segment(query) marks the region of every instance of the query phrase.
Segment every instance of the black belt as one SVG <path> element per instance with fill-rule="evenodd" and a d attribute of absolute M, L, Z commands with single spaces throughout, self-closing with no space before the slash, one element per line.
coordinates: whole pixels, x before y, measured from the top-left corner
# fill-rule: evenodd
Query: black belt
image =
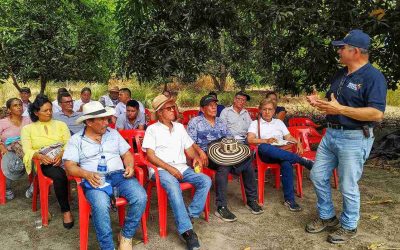
<path fill-rule="evenodd" d="M 344 130 L 363 130 L 363 128 L 361 127 L 350 127 L 339 124 L 335 124 L 328 122 L 327 124 L 327 128 L 337 129 Z"/>

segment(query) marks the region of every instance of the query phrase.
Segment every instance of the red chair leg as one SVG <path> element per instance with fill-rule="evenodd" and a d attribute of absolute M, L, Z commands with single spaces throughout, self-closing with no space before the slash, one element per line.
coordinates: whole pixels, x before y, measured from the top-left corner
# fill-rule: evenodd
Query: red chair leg
<path fill-rule="evenodd" d="M 258 168 L 258 201 L 261 206 L 264 205 L 264 190 L 265 174 L 265 170 L 263 168 L 259 167 Z"/>
<path fill-rule="evenodd" d="M 90 207 L 87 203 L 83 201 L 79 201 L 79 207 L 80 211 L 79 212 L 79 216 L 80 244 L 80 250 L 87 250 L 88 248 L 89 225 L 90 213 Z"/>
<path fill-rule="evenodd" d="M 40 184 L 39 182 L 40 188 L 39 186 L 40 192 L 40 204 L 41 208 L 42 224 L 44 226 L 48 226 L 48 200 L 49 190 L 49 186 L 44 183 Z"/>
<path fill-rule="evenodd" d="M 122 228 L 124 224 L 125 216 L 126 206 L 122 205 L 118 207 L 118 211 L 119 223 L 120 227 Z"/>
<path fill-rule="evenodd" d="M 336 167 L 333 171 L 334 184 L 333 186 L 336 190 L 338 187 L 338 178 L 337 169 Z"/>
<path fill-rule="evenodd" d="M 145 212 L 146 220 L 149 218 L 150 206 L 151 204 L 152 190 L 153 185 L 152 182 L 149 182 L 147 188 L 146 192 L 147 194 L 147 198 L 148 196 L 147 201 L 146 208 Z"/>
<path fill-rule="evenodd" d="M 142 230 L 143 240 L 144 244 L 147 244 L 148 242 L 148 236 L 147 227 L 146 214 L 143 214 L 142 217 L 141 222 L 141 226 Z"/>
<path fill-rule="evenodd" d="M 158 190 L 158 194 L 159 218 L 159 225 L 160 237 L 163 238 L 167 237 L 167 195 L 164 189 L 160 189 L 162 190 Z"/>
<path fill-rule="evenodd" d="M 32 203 L 32 211 L 35 212 L 37 211 L 37 198 L 39 191 L 38 177 L 36 174 L 33 178 L 33 186 Z"/>
<path fill-rule="evenodd" d="M 278 189 L 280 188 L 280 182 L 281 184 L 280 177 L 280 168 L 275 168 L 274 172 L 275 174 L 275 188 Z"/>
<path fill-rule="evenodd" d="M 205 214 L 205 219 L 208 223 L 209 222 L 209 218 L 210 206 L 210 193 L 208 192 L 207 198 L 206 200 L 204 212 Z"/>
<path fill-rule="evenodd" d="M 240 183 L 241 187 L 242 199 L 245 205 L 247 204 L 247 200 L 245 191 L 243 179 L 242 174 L 240 174 Z"/>
<path fill-rule="evenodd" d="M 6 179 L 3 173 L 2 174 L 1 166 L 0 167 L 0 205 L 2 205 L 6 204 Z M 1 164 L 1 161 L 0 163 Z"/>
<path fill-rule="evenodd" d="M 298 197 L 302 198 L 303 194 L 302 185 L 302 166 L 299 164 L 295 164 L 296 171 L 297 187 L 296 192 Z"/>

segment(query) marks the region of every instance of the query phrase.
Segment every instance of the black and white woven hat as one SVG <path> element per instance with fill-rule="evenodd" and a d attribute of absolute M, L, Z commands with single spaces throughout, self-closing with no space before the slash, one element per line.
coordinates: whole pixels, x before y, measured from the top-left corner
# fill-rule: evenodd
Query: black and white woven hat
<path fill-rule="evenodd" d="M 220 141 L 211 143 L 208 147 L 208 155 L 211 160 L 218 165 L 227 166 L 237 165 L 247 159 L 251 154 L 250 148 L 246 145 L 243 144 L 232 138 L 224 138 Z"/>

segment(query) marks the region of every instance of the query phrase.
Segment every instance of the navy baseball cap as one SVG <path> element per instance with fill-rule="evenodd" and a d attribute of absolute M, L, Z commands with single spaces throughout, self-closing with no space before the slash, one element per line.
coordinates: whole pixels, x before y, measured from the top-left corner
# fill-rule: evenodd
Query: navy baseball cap
<path fill-rule="evenodd" d="M 342 40 L 334 41 L 332 43 L 333 46 L 339 46 L 350 45 L 354 47 L 366 49 L 368 49 L 370 45 L 370 41 L 371 39 L 368 34 L 364 33 L 363 31 L 358 29 L 354 29 L 349 32 Z"/>
<path fill-rule="evenodd" d="M 208 105 L 209 103 L 214 102 L 218 102 L 218 99 L 213 95 L 205 95 L 207 96 L 203 96 L 200 101 L 200 106 L 203 107 Z"/>

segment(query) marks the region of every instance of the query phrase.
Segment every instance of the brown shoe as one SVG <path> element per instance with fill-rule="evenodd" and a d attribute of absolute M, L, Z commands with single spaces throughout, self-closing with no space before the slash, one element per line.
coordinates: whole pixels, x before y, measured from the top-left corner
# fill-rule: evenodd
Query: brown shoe
<path fill-rule="evenodd" d="M 325 220 L 325 219 L 318 218 L 314 220 L 307 224 L 305 228 L 306 232 L 311 233 L 317 233 L 321 232 L 330 227 L 334 227 L 338 225 L 339 223 L 339 221 L 335 215 L 334 217 Z"/>
<path fill-rule="evenodd" d="M 126 238 L 120 233 L 118 236 L 119 245 L 118 249 L 121 250 L 132 250 L 133 247 L 132 242 L 132 238 Z"/>
<path fill-rule="evenodd" d="M 357 229 L 349 230 L 342 227 L 340 227 L 334 232 L 328 235 L 327 241 L 330 243 L 335 244 L 341 244 L 346 242 L 351 239 L 355 237 L 357 233 Z"/>

